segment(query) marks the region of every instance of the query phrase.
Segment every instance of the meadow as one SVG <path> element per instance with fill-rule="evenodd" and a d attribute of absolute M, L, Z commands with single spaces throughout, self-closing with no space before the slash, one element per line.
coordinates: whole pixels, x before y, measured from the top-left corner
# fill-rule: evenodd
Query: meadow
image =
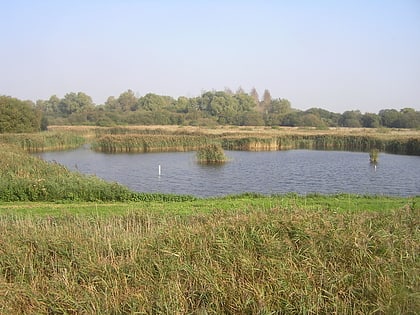
<path fill-rule="evenodd" d="M 405 198 L 381 196 L 337 195 L 302 195 L 293 194 L 266 196 L 250 193 L 220 198 L 199 199 L 192 196 L 135 193 L 120 185 L 70 171 L 60 165 L 43 161 L 27 153 L 28 148 L 3 142 L 0 149 L 0 314 L 417 314 L 420 310 L 420 260 L 420 196 Z M 86 140 L 109 134 L 110 130 L 85 128 L 74 133 Z M 235 138 L 236 131 L 210 131 L 215 136 L 226 133 Z M 161 137 L 165 134 L 152 128 L 147 134 Z M 399 135 L 404 139 L 413 139 L 412 135 Z M 131 130 L 127 134 L 141 134 L 145 133 Z M 112 131 L 119 136 L 122 131 Z"/>

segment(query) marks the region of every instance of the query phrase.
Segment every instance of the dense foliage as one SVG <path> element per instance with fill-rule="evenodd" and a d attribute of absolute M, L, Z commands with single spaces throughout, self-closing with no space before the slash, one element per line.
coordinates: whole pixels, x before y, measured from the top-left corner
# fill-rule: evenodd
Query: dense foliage
<path fill-rule="evenodd" d="M 0 133 L 11 133 L 32 132 L 39 131 L 43 127 L 42 122 L 42 115 L 41 111 L 35 108 L 31 102 L 27 101 L 22 101 L 15 98 L 4 96 L 0 96 Z"/>
<path fill-rule="evenodd" d="M 330 127 L 356 127 L 375 128 L 379 127 L 400 128 L 420 128 L 420 112 L 412 108 L 397 109 L 385 109 L 377 113 L 366 113 L 362 114 L 359 110 L 347 111 L 341 114 L 318 108 L 313 108 L 303 111 L 292 108 L 291 103 L 285 98 L 272 98 L 269 91 L 265 90 L 261 101 L 256 90 L 246 93 L 241 89 L 234 93 L 227 88 L 225 91 L 211 91 L 203 92 L 199 97 L 180 97 L 176 99 L 169 96 L 163 96 L 151 93 L 138 97 L 131 89 L 121 93 L 118 97 L 110 96 L 104 104 L 96 105 L 92 101 L 91 97 L 82 92 L 75 93 L 71 92 L 60 98 L 54 95 L 47 100 L 38 100 L 35 104 L 30 101 L 20 101 L 14 98 L 4 96 L 0 97 L 0 132 L 23 132 L 45 128 L 47 124 L 62 125 L 93 125 L 100 126 L 127 125 L 210 125 L 225 124 L 245 126 L 304 126 L 321 128 Z"/>

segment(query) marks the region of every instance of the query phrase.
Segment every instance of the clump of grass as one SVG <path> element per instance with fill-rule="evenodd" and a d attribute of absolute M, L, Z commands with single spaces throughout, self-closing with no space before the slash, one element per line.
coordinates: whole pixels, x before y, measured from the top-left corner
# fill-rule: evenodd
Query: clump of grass
<path fill-rule="evenodd" d="M 199 163 L 206 164 L 219 164 L 227 162 L 227 158 L 221 145 L 219 144 L 210 144 L 200 148 L 197 152 L 197 160 Z"/>
<path fill-rule="evenodd" d="M 378 163 L 379 155 L 379 151 L 376 149 L 371 149 L 369 153 L 370 161 L 372 164 L 376 164 Z"/>
<path fill-rule="evenodd" d="M 0 221 L 0 312 L 12 314 L 80 313 L 111 314 L 134 313 L 195 314 L 199 313 L 224 314 L 373 314 L 415 314 L 420 308 L 420 303 L 417 297 L 420 241 L 418 232 L 419 210 L 409 206 L 387 212 L 336 212 L 325 210 L 306 210 L 295 208 L 253 207 L 243 210 L 233 208 L 228 211 L 209 209 L 208 213 L 181 215 L 174 213 L 133 210 L 123 215 L 105 216 L 95 215 L 83 216 L 67 215 L 56 217 L 21 217 L 14 215 L 1 215 Z"/>

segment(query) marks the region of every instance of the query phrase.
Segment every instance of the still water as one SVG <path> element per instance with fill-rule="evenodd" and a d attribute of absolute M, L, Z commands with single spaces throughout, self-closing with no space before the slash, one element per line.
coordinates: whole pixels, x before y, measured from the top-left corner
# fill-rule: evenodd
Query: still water
<path fill-rule="evenodd" d="M 369 163 L 368 153 L 336 151 L 292 150 L 288 151 L 260 152 L 226 151 L 230 161 L 223 165 L 199 165 L 195 159 L 195 152 L 168 153 L 118 154 L 107 154 L 94 152 L 87 147 L 71 151 L 39 153 L 44 160 L 57 162 L 66 166 L 70 169 L 97 176 L 109 181 L 119 182 L 137 192 L 154 192 L 195 195 L 200 197 L 219 196 L 249 192 L 256 192 L 268 195 L 272 194 L 294 192 L 301 194 L 316 193 L 332 194 L 336 193 L 379 194 L 399 196 L 407 196 L 420 195 L 420 157 L 386 154 L 380 153 L 379 162 L 376 168 Z M 159 176 L 159 164 L 161 172 Z"/>

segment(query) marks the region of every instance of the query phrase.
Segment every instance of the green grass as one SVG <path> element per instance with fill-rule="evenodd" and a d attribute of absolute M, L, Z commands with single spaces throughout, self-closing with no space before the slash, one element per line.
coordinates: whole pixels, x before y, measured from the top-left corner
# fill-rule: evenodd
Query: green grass
<path fill-rule="evenodd" d="M 246 194 L 239 196 L 178 202 L 82 203 L 68 204 L 44 203 L 0 203 L 0 313 L 27 314 L 51 313 L 72 314 L 121 314 L 125 313 L 186 314 L 268 314 L 272 313 L 295 314 L 414 314 L 420 309 L 418 271 L 420 246 L 418 198 L 367 197 L 350 195 L 308 196 L 287 195 L 268 197 Z"/>
<path fill-rule="evenodd" d="M 261 209 L 266 209 L 280 207 L 285 209 L 326 210 L 339 213 L 344 212 L 387 212 L 405 207 L 417 208 L 420 204 L 420 196 L 409 197 L 366 196 L 349 194 L 321 195 L 317 194 L 304 196 L 293 194 L 267 196 L 256 194 L 247 194 L 235 195 L 218 198 L 192 199 L 181 196 L 177 200 L 175 195 L 158 195 L 154 198 L 155 194 L 145 194 L 144 202 L 106 202 L 102 201 L 92 202 L 0 202 L 0 214 L 42 217 L 46 216 L 77 215 L 87 216 L 98 215 L 102 216 L 115 215 L 122 215 L 134 210 L 149 211 L 153 213 L 160 213 L 181 215 L 206 214 L 215 211 L 222 211 L 229 212 L 233 209 L 251 210 L 256 208 Z"/>

